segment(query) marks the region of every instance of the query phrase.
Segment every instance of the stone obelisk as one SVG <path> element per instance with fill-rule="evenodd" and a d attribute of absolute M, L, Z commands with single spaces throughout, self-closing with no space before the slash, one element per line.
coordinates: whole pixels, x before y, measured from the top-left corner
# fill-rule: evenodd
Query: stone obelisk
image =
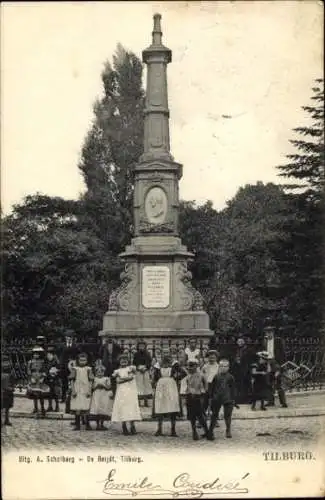
<path fill-rule="evenodd" d="M 144 339 L 151 350 L 171 348 L 181 349 L 191 336 L 195 336 L 203 346 L 211 335 L 208 314 L 204 312 L 202 296 L 191 284 L 191 275 L 186 264 L 194 257 L 181 242 L 178 231 L 179 205 L 179 181 L 182 175 L 182 166 L 174 161 L 170 151 L 168 98 L 167 89 L 167 64 L 171 62 L 171 50 L 162 45 L 161 16 L 157 13 L 154 17 L 154 26 L 152 34 L 152 43 L 143 53 L 143 61 L 147 66 L 147 82 L 144 133 L 144 152 L 135 170 L 133 211 L 134 215 L 134 236 L 130 244 L 120 256 L 125 261 L 125 270 L 121 275 L 121 286 L 112 292 L 109 301 L 109 309 L 104 317 L 102 330 L 99 335 L 103 337 L 112 337 L 125 347 L 132 348 L 139 338 Z"/>

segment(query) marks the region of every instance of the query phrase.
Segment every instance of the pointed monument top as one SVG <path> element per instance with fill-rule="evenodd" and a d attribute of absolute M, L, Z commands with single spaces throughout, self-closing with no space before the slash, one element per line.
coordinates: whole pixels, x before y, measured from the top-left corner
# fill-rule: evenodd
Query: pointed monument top
<path fill-rule="evenodd" d="M 155 13 L 153 17 L 154 21 L 154 25 L 152 35 L 152 41 L 153 45 L 160 45 L 162 44 L 162 40 L 161 21 L 161 16 L 159 13 Z"/>
<path fill-rule="evenodd" d="M 163 17 L 159 13 L 155 13 L 153 17 L 154 24 L 153 25 L 152 38 L 152 42 L 150 46 L 142 52 L 143 58 L 143 62 L 147 63 L 153 58 L 151 57 L 157 58 L 157 57 L 161 58 L 161 62 L 165 62 L 167 63 L 171 62 L 171 50 L 166 47 L 162 44 L 161 17 Z"/>

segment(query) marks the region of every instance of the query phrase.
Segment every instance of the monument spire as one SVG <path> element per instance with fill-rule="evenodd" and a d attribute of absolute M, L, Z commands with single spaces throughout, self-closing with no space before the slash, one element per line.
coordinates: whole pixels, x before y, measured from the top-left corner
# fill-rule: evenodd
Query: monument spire
<path fill-rule="evenodd" d="M 166 47 L 162 44 L 161 15 L 155 13 L 152 35 L 152 44 L 146 49 L 142 53 L 143 62 L 147 64 L 147 81 L 144 128 L 144 152 L 140 160 L 146 162 L 155 159 L 165 159 L 173 161 L 170 151 L 169 120 L 167 81 L 167 65 L 171 60 L 171 50 Z"/>
<path fill-rule="evenodd" d="M 104 317 L 102 330 L 99 336 L 116 338 L 118 342 L 130 349 L 135 346 L 138 338 L 146 339 L 153 356 L 158 356 L 159 351 L 172 348 L 178 350 L 185 348 L 188 338 L 193 336 L 199 340 L 202 347 L 207 344 L 211 332 L 209 328 L 209 317 L 203 309 L 203 300 L 201 294 L 191 284 L 191 273 L 186 265 L 195 256 L 182 244 L 178 229 L 179 209 L 179 180 L 182 175 L 182 165 L 174 161 L 170 153 L 169 132 L 169 116 L 167 86 L 167 65 L 171 60 L 171 51 L 162 44 L 161 15 L 155 13 L 152 35 L 152 43 L 143 53 L 143 60 L 147 66 L 147 83 L 145 113 L 144 152 L 138 164 L 134 166 L 134 190 L 133 199 L 134 233 L 130 243 L 119 256 L 125 263 L 125 269 L 121 276 L 121 285 L 110 293 L 109 308 Z"/>

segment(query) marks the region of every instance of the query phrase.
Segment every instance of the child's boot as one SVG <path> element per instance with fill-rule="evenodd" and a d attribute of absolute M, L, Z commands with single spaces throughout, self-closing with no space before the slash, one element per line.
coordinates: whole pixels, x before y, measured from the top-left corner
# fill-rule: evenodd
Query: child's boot
<path fill-rule="evenodd" d="M 86 416 L 85 417 L 85 426 L 86 430 L 92 430 L 92 426 L 91 428 L 90 423 L 88 415 Z"/>
<path fill-rule="evenodd" d="M 80 431 L 80 415 L 76 415 L 75 418 L 75 426 L 73 430 L 77 430 Z"/>
<path fill-rule="evenodd" d="M 42 399 L 40 400 L 41 410 L 41 417 L 44 418 L 45 418 L 46 413 L 45 411 L 44 404 L 44 400 Z"/>
<path fill-rule="evenodd" d="M 133 435 L 137 434 L 134 422 L 133 421 L 131 422 L 130 431 L 131 435 Z"/>
<path fill-rule="evenodd" d="M 36 399 L 34 399 L 34 408 L 32 413 L 35 414 L 39 413 L 38 412 L 38 400 Z"/>
<path fill-rule="evenodd" d="M 10 410 L 6 409 L 5 414 L 5 418 L 4 425 L 8 426 L 12 426 L 12 425 L 9 420 L 9 411 Z"/>
<path fill-rule="evenodd" d="M 123 435 L 129 435 L 129 430 L 128 432 L 127 426 L 125 422 L 123 422 L 122 425 L 122 431 Z"/>
<path fill-rule="evenodd" d="M 261 409 L 262 411 L 266 411 L 267 409 L 265 405 L 265 404 L 264 400 L 261 400 Z"/>
<path fill-rule="evenodd" d="M 162 433 L 162 422 L 160 419 L 158 422 L 158 428 L 155 434 L 155 436 L 160 436 L 164 435 Z"/>
<path fill-rule="evenodd" d="M 177 420 L 173 419 L 171 421 L 171 436 L 173 437 L 177 437 L 176 428 L 176 421 Z"/>

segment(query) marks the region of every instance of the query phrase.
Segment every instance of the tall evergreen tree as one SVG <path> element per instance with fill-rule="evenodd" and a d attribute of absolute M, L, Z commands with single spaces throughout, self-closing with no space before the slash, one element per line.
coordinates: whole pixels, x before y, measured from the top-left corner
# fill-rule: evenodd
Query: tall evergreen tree
<path fill-rule="evenodd" d="M 310 124 L 297 127 L 293 130 L 299 137 L 290 141 L 297 149 L 296 153 L 287 155 L 289 162 L 284 165 L 278 166 L 281 176 L 300 181 L 300 184 L 292 184 L 287 187 L 293 188 L 298 187 L 305 188 L 307 194 L 317 198 L 323 195 L 324 187 L 324 112 L 324 79 L 316 79 L 315 85 L 312 89 L 313 93 L 311 99 L 313 103 L 307 106 L 303 106 L 302 109 L 307 112 L 310 118 Z"/>
<path fill-rule="evenodd" d="M 290 206 L 285 225 L 288 237 L 279 249 L 282 266 L 282 280 L 288 291 L 288 302 L 289 312 L 297 332 L 306 335 L 318 335 L 322 326 L 323 306 L 324 258 L 324 190 L 325 186 L 324 157 L 324 79 L 317 79 L 313 88 L 312 105 L 302 106 L 310 118 L 310 124 L 294 128 L 294 132 L 298 134 L 298 138 L 291 141 L 297 150 L 294 154 L 287 155 L 288 163 L 278 167 L 280 176 L 284 176 L 294 181 L 286 186 L 289 190 L 288 198 Z M 294 191 L 297 187 L 301 188 L 300 192 Z M 298 180 L 298 184 L 293 183 Z"/>
<path fill-rule="evenodd" d="M 86 191 L 83 197 L 87 216 L 85 222 L 105 244 L 107 255 L 111 257 L 113 265 L 112 269 L 118 270 L 117 254 L 129 243 L 132 231 L 132 215 L 133 169 L 143 151 L 143 126 L 144 92 L 142 84 L 142 64 L 135 54 L 126 50 L 119 44 L 113 59 L 113 65 L 106 61 L 102 75 L 102 80 L 104 93 L 102 98 L 96 101 L 94 107 L 94 122 L 84 142 L 79 168 L 83 175 L 86 186 Z M 116 280 L 119 275 L 115 272 Z"/>

